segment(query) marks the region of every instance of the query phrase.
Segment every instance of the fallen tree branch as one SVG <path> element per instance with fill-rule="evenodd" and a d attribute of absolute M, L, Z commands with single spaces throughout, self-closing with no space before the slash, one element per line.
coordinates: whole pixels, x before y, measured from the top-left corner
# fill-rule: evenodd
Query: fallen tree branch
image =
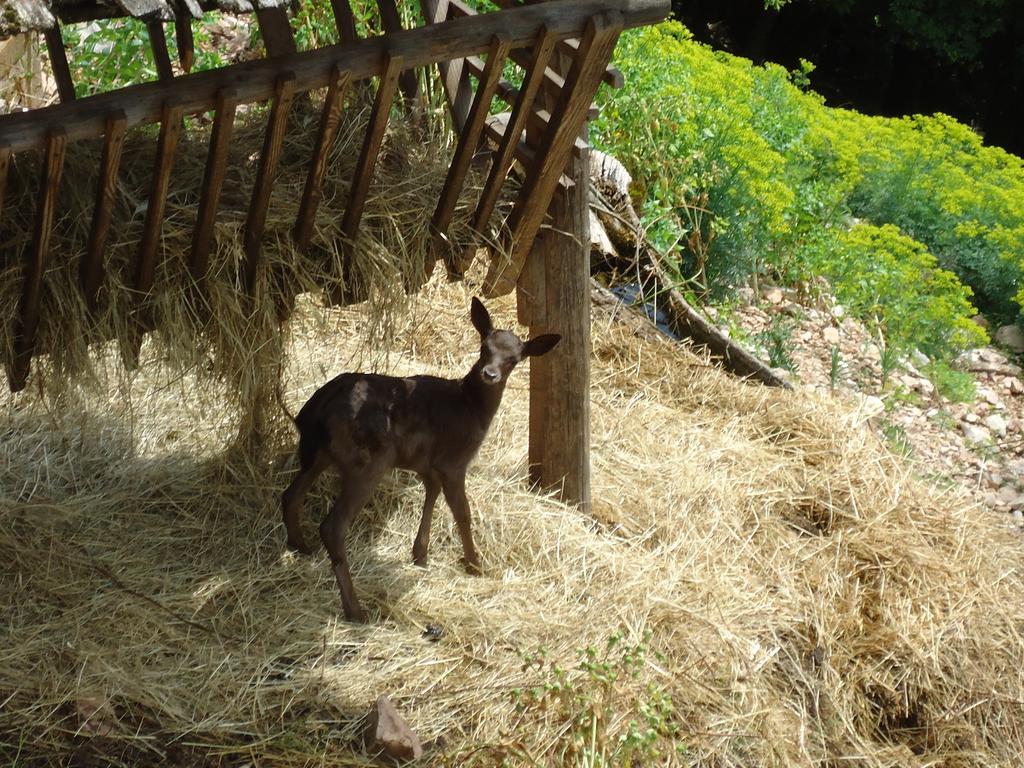
<path fill-rule="evenodd" d="M 661 255 L 648 240 L 628 194 L 629 175 L 615 158 L 595 151 L 592 155 L 591 170 L 591 207 L 596 219 L 592 218 L 591 225 L 600 225 L 620 256 L 636 264 L 641 274 L 641 282 L 653 283 L 655 295 L 665 297 L 670 329 L 676 336 L 690 339 L 708 350 L 712 358 L 728 371 L 738 376 L 756 380 L 766 385 L 791 389 L 791 384 L 780 376 L 769 366 L 727 336 L 690 304 L 674 286 L 664 270 Z"/>

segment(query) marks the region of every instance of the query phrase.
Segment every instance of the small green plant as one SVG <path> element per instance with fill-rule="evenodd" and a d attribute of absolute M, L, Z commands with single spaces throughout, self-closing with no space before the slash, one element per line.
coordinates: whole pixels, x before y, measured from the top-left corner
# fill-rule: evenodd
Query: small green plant
<path fill-rule="evenodd" d="M 931 361 L 922 371 L 934 385 L 938 394 L 952 402 L 970 402 L 976 399 L 977 395 L 975 378 L 968 372 L 960 371 L 941 361 Z"/>
<path fill-rule="evenodd" d="M 771 365 L 776 368 L 782 368 L 792 373 L 796 373 L 796 366 L 789 352 L 790 341 L 795 327 L 794 321 L 781 315 L 776 315 L 769 326 L 763 331 L 755 335 L 755 339 L 765 347 Z"/>
<path fill-rule="evenodd" d="M 888 421 L 882 424 L 881 429 L 882 433 L 891 447 L 896 453 L 905 457 L 913 456 L 914 450 L 906 431 L 902 425 Z"/>
<path fill-rule="evenodd" d="M 837 389 L 843 374 L 844 365 L 841 357 L 841 353 L 838 345 L 833 345 L 830 350 L 830 367 L 829 372 L 830 390 L 834 392 Z"/>
<path fill-rule="evenodd" d="M 647 766 L 662 762 L 671 754 L 685 754 L 685 744 L 679 740 L 680 733 L 671 696 L 662 688 L 652 684 L 640 687 L 639 678 L 647 663 L 649 631 L 640 642 L 630 643 L 623 632 L 615 632 L 602 648 L 580 648 L 575 666 L 565 668 L 550 660 L 545 649 L 524 656 L 523 670 L 538 677 L 536 685 L 512 690 L 513 701 L 522 715 L 555 720 L 563 724 L 560 738 L 553 748 L 555 764 L 579 766 L 583 768 Z"/>

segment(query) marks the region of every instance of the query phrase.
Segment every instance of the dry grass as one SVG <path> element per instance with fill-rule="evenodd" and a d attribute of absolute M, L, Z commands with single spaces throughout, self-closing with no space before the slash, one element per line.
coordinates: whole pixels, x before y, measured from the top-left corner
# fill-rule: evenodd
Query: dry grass
<path fill-rule="evenodd" d="M 175 177 L 153 310 L 159 331 L 145 344 L 140 372 L 129 376 L 115 363 L 132 314 L 123 292 L 142 219 L 124 191 L 102 313 L 87 320 L 74 285 L 86 226 L 75 199 L 66 200 L 47 290 L 41 345 L 54 353 L 27 394 L 3 397 L 6 420 L 0 441 L 0 754 L 5 764 L 143 765 L 156 763 L 296 766 L 369 762 L 353 742 L 373 697 L 388 692 L 431 747 L 428 761 L 440 764 L 598 764 L 587 750 L 594 711 L 601 715 L 596 751 L 614 752 L 619 735 L 660 701 L 654 720 L 664 730 L 634 762 L 728 766 L 1016 766 L 1024 757 L 1024 621 L 1021 543 L 993 517 L 914 478 L 911 467 L 891 456 L 860 417 L 825 399 L 740 384 L 667 342 L 640 341 L 603 316 L 594 323 L 594 515 L 588 516 L 525 488 L 526 373 L 518 372 L 468 483 L 485 576 L 465 576 L 449 517 L 438 515 L 428 570 L 409 563 L 422 491 L 407 475 L 387 481 L 354 527 L 350 549 L 356 586 L 372 621 L 363 627 L 344 623 L 325 556 L 306 559 L 285 552 L 277 502 L 294 468 L 286 420 L 265 402 L 283 359 L 286 399 L 293 410 L 332 374 L 351 368 L 462 374 L 477 348 L 467 316 L 470 287 L 434 280 L 413 300 L 395 289 L 425 248 L 425 224 L 444 171 L 435 146 L 392 136 L 390 147 L 428 147 L 386 158 L 368 217 L 360 269 L 372 301 L 355 308 L 325 311 L 303 295 L 283 336 L 272 322 L 283 284 L 314 293 L 336 276 L 337 252 L 296 255 L 288 244 L 312 122 L 290 140 L 272 207 L 260 290 L 251 305 L 238 300 L 234 277 L 252 165 L 239 159 L 261 141 L 258 128 L 242 128 L 211 274 L 212 307 L 188 311 L 183 263 L 197 187 L 196 172 Z M 602 649 L 619 633 L 647 653 L 611 683 L 579 670 L 579 647 Z M 0 306 L 12 317 L 17 265 L 31 208 L 14 202 L 23 226 L 0 233 Z M 334 242 L 354 140 L 341 140 L 319 225 L 319 243 Z M 517 707 L 513 689 L 561 682 L 541 706 Z M 263 398 L 261 452 L 241 451 L 235 436 L 252 433 L 254 402 Z M 324 480 L 308 503 L 310 522 L 327 509 L 332 487 Z M 149 165 L 138 147 L 126 170 L 144 190 Z M 543 646 L 553 667 L 524 668 L 523 657 Z M 507 299 L 491 307 L 507 326 L 515 315 Z M 436 644 L 421 635 L 430 623 L 445 631 Z M 85 182 L 65 193 L 86 195 Z"/>
<path fill-rule="evenodd" d="M 1017 765 L 1024 754 L 1021 544 L 993 518 L 921 483 L 853 415 L 826 401 L 739 384 L 667 343 L 643 342 L 603 318 L 595 322 L 594 457 L 596 521 L 524 487 L 526 375 L 519 371 L 469 481 L 485 575 L 475 579 L 462 574 L 450 519 L 439 516 L 428 570 L 409 564 L 421 492 L 408 476 L 386 483 L 354 528 L 351 550 L 356 584 L 373 619 L 364 627 L 344 623 L 324 555 L 308 560 L 284 552 L 277 500 L 293 467 L 287 444 L 270 463 L 247 462 L 228 452 L 233 414 L 190 379 L 144 372 L 111 399 L 70 389 L 58 404 L 28 395 L 11 399 L 0 472 L 4 639 L 0 663 L 2 749 L 25 763 L 72 754 L 87 762 L 133 765 L 161 760 L 290 765 L 362 762 L 351 742 L 372 699 L 388 692 L 428 742 L 437 763 L 535 762 L 556 765 L 572 750 L 573 729 L 558 706 L 519 711 L 510 690 L 552 677 L 523 670 L 522 655 L 544 645 L 550 659 L 572 670 L 580 646 L 602 647 L 619 630 L 651 650 L 636 679 L 620 678 L 606 713 L 613 733 L 649 699 L 648 684 L 671 693 L 684 756 L 664 750 L 661 762 L 709 765 Z M 435 281 L 396 318 L 398 347 L 376 360 L 381 370 L 460 373 L 476 347 L 467 317 L 468 288 Z M 285 396 L 294 409 L 326 378 L 363 358 L 360 327 L 373 312 L 355 308 L 330 312 L 330 332 L 295 334 Z M 329 504 L 330 483 L 323 483 L 309 505 L 311 519 Z M 437 644 L 420 636 L 431 622 L 445 629 Z M 493 308 L 506 324 L 515 314 L 505 300 Z M 587 694 L 590 678 L 576 676 L 573 686 Z"/>

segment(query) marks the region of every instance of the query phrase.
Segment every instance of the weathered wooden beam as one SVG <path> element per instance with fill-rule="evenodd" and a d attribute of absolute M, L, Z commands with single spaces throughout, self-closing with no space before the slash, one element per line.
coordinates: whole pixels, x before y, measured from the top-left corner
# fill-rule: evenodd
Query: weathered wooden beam
<path fill-rule="evenodd" d="M 350 81 L 350 74 L 336 67 L 332 73 L 321 117 L 313 158 L 311 163 L 293 232 L 293 238 L 298 248 L 303 249 L 308 247 L 322 190 L 322 182 L 327 166 L 330 150 L 334 140 L 342 112 L 344 100 Z"/>
<path fill-rule="evenodd" d="M 533 166 L 529 169 L 515 206 L 509 218 L 507 227 L 510 258 L 506 265 L 494 259 L 485 281 L 484 292 L 487 296 L 501 295 L 513 289 L 547 209 L 558 180 L 556 173 L 562 170 L 570 159 L 573 145 L 585 120 L 586 111 L 600 82 L 600 75 L 609 60 L 623 26 L 621 15 L 615 11 L 592 18 L 588 23 L 581 41 L 579 52 L 566 79 L 566 87 L 553 113 L 550 124 L 550 137 L 541 148 Z"/>
<path fill-rule="evenodd" d="M 432 270 L 435 259 L 442 251 L 447 240 L 447 230 L 466 176 L 486 123 L 491 103 L 510 49 L 507 39 L 503 36 L 495 36 L 490 48 L 486 65 L 483 69 L 477 91 L 465 125 L 459 137 L 455 152 L 431 222 L 433 244 L 426 268 L 427 276 Z M 451 275 L 462 274 L 461 259 L 448 258 L 448 268 Z"/>
<path fill-rule="evenodd" d="M 159 81 L 171 81 L 174 77 L 167 43 L 165 30 L 162 21 L 157 20 L 147 22 L 147 30 Z"/>
<path fill-rule="evenodd" d="M 61 103 L 75 102 L 75 92 L 66 53 L 59 26 L 55 25 L 51 28 L 44 30 L 44 37 L 58 91 L 58 95 Z"/>
<path fill-rule="evenodd" d="M 259 29 L 269 56 L 274 58 L 293 55 L 297 49 L 287 16 L 287 13 L 283 7 L 263 7 L 256 10 Z"/>
<path fill-rule="evenodd" d="M 175 35 L 179 59 L 182 69 L 186 74 L 190 72 L 194 64 L 195 52 L 191 16 L 179 10 L 175 18 Z"/>
<path fill-rule="evenodd" d="M 504 112 L 496 114 L 489 115 L 486 121 L 485 129 L 488 136 L 497 147 L 504 143 L 510 117 L 510 113 Z M 537 153 L 535 149 L 523 140 L 515 141 L 514 157 L 524 168 L 528 168 L 533 164 Z M 573 185 L 572 180 L 564 173 L 560 175 L 558 185 L 561 190 L 567 189 Z M 547 125 L 531 119 L 530 125 L 539 124 Z"/>
<path fill-rule="evenodd" d="M 23 286 L 13 338 L 13 356 L 8 369 L 10 391 L 20 391 L 25 386 L 34 349 L 39 320 L 40 300 L 45 265 L 49 255 L 49 248 L 65 154 L 66 135 L 57 128 L 48 135 L 32 242 L 24 267 Z"/>
<path fill-rule="evenodd" d="M 243 286 L 250 295 L 254 293 L 257 270 L 260 257 L 268 207 L 275 178 L 276 169 L 295 92 L 295 75 L 290 72 L 283 72 L 279 79 L 266 131 L 243 237 L 245 260 L 243 271 Z"/>
<path fill-rule="evenodd" d="M 11 153 L 9 146 L 0 144 L 0 217 L 2 217 L 7 175 L 10 161 Z"/>
<path fill-rule="evenodd" d="M 548 67 L 544 72 L 544 78 L 542 86 L 545 90 L 557 95 L 564 87 L 564 78 L 553 68 Z M 470 16 L 477 15 L 473 9 L 458 0 L 448 0 L 452 14 L 456 16 Z M 512 60 L 521 67 L 528 67 L 531 59 L 530 51 L 526 49 L 516 49 L 511 54 Z M 598 111 L 596 104 L 592 104 L 588 111 L 589 120 L 596 118 Z M 571 57 L 572 49 L 568 47 L 566 55 Z M 561 48 L 560 41 L 555 46 Z M 512 5 L 508 7 L 521 7 Z"/>
<path fill-rule="evenodd" d="M 461 58 L 438 60 L 438 65 L 443 90 L 444 90 L 454 128 L 457 134 L 461 132 L 467 118 L 473 96 L 472 86 Z M 449 0 L 422 0 L 421 5 L 427 25 L 448 22 L 450 9 Z"/>
<path fill-rule="evenodd" d="M 353 253 L 352 248 L 361 220 L 379 152 L 397 89 L 399 75 L 403 69 L 403 58 L 397 55 L 389 57 L 377 91 L 370 119 L 355 169 L 348 202 L 342 219 L 341 232 L 346 244 L 344 253 L 342 283 L 344 295 L 350 300 L 358 295 L 351 284 Z"/>
<path fill-rule="evenodd" d="M 498 199 L 501 188 L 512 165 L 515 153 L 544 76 L 544 72 L 554 50 L 556 35 L 546 28 L 542 28 L 533 47 L 532 59 L 527 68 L 525 78 L 491 167 L 472 218 L 471 227 L 476 236 L 467 248 L 462 264 L 469 266 L 476 251 L 477 238 L 483 236 Z"/>
<path fill-rule="evenodd" d="M 403 28 L 399 12 L 395 0 L 377 0 L 377 3 L 385 33 L 390 34 L 401 31 Z M 418 88 L 418 83 L 415 70 L 409 69 L 401 73 L 399 80 L 400 88 L 407 103 L 411 103 L 416 99 Z"/>
<path fill-rule="evenodd" d="M 519 90 L 508 81 L 502 78 L 497 84 L 496 95 L 508 104 L 513 105 L 518 98 Z M 546 110 L 535 107 L 528 116 L 527 128 L 534 127 L 538 128 L 546 127 L 550 120 L 550 113 Z M 483 76 L 484 62 L 478 57 L 466 57 L 465 62 L 470 72 L 479 80 Z M 586 143 L 578 137 L 573 148 L 574 155 L 578 156 L 580 152 L 588 148 Z M 507 116 L 504 122 L 508 122 L 508 113 L 499 113 Z M 587 119 L 593 119 L 589 115 Z"/>
<path fill-rule="evenodd" d="M 240 103 L 250 103 L 271 98 L 278 73 L 285 69 L 295 72 L 297 92 L 326 86 L 334 64 L 351 72 L 353 82 L 382 74 L 388 51 L 401 55 L 408 69 L 485 53 L 494 34 L 505 33 L 514 49 L 534 44 L 539 30 L 545 27 L 556 39 L 578 36 L 587 18 L 611 9 L 621 9 L 627 27 L 660 21 L 669 11 L 669 0 L 560 0 L 511 10 L 456 19 L 339 46 L 332 46 L 272 60 L 258 60 L 178 77 L 169 82 L 146 83 L 26 113 L 0 116 L 0 142 L 7 142 L 15 152 L 44 147 L 46 132 L 55 127 L 65 128 L 69 142 L 103 135 L 106 116 L 114 109 L 123 108 L 128 118 L 128 128 L 159 121 L 163 102 L 170 99 L 182 104 L 186 115 L 213 109 L 217 92 L 226 87 L 236 87 Z"/>
<path fill-rule="evenodd" d="M 103 258 L 110 226 L 117 185 L 118 174 L 127 120 L 122 110 L 109 116 L 100 164 L 97 194 L 86 252 L 80 264 L 79 275 L 81 291 L 90 312 L 96 312 L 98 291 L 104 276 Z"/>
<path fill-rule="evenodd" d="M 624 79 L 622 74 L 616 67 L 608 66 L 602 76 L 602 81 L 613 88 L 618 89 L 623 87 L 624 83 Z M 577 54 L 579 46 L 579 38 L 568 38 L 559 41 L 558 46 L 559 52 L 574 58 Z M 515 0 L 492 0 L 499 8 L 506 9 L 519 7 L 520 3 Z"/>
<path fill-rule="evenodd" d="M 154 282 L 157 249 L 159 245 L 175 151 L 182 128 L 182 106 L 168 103 L 164 107 L 145 219 L 137 259 L 134 283 L 137 303 L 141 306 L 146 300 Z M 148 330 L 148 322 L 142 322 L 143 329 Z"/>
<path fill-rule="evenodd" d="M 195 282 L 205 284 L 209 261 L 209 254 L 220 195 L 226 173 L 228 155 L 238 101 L 237 92 L 231 88 L 226 88 L 218 94 L 212 131 L 200 197 L 189 262 L 190 272 Z"/>
<path fill-rule="evenodd" d="M 339 41 L 343 43 L 350 43 L 355 41 L 357 37 L 355 18 L 348 0 L 331 0 L 331 5 L 339 35 Z"/>

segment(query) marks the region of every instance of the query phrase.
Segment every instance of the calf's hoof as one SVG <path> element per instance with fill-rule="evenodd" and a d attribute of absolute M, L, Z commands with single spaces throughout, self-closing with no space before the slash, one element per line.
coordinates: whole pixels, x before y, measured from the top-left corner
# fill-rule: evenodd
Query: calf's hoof
<path fill-rule="evenodd" d="M 365 611 L 359 606 L 355 606 L 353 609 L 343 608 L 346 620 L 352 623 L 363 624 L 367 623 L 367 617 Z"/>
<path fill-rule="evenodd" d="M 464 556 L 461 560 L 466 573 L 475 576 L 481 576 L 483 572 L 479 560 L 475 559 L 470 560 Z"/>
<path fill-rule="evenodd" d="M 292 539 L 290 536 L 287 541 L 287 548 L 302 555 L 311 556 L 315 554 L 316 548 L 310 545 L 304 539 Z"/>

